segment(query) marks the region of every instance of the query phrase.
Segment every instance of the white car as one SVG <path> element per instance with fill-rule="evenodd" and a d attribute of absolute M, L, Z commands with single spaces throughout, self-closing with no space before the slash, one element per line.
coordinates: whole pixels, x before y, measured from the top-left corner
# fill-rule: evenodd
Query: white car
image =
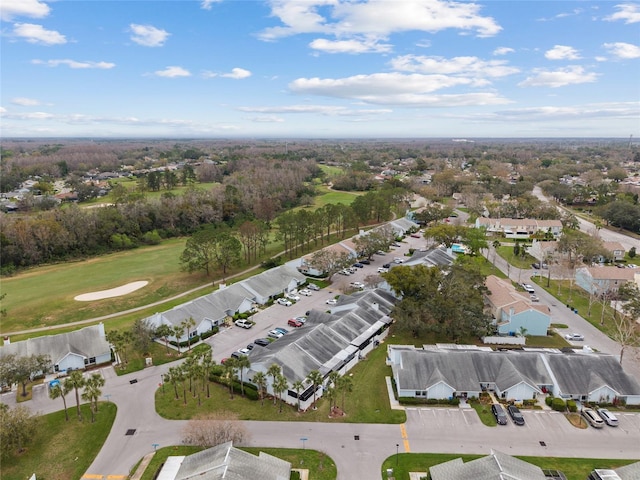
<path fill-rule="evenodd" d="M 279 298 L 275 301 L 279 304 L 282 305 L 289 307 L 292 306 L 292 302 L 289 300 L 285 298 Z"/>
<path fill-rule="evenodd" d="M 573 341 L 584 341 L 584 337 L 582 334 L 574 333 L 570 333 L 572 334 L 567 334 L 564 336 L 566 340 Z"/>
<path fill-rule="evenodd" d="M 534 290 L 533 286 L 532 286 L 528 284 L 522 284 L 523 289 L 529 293 L 531 296 L 531 294 L 535 294 L 535 290 Z"/>
<path fill-rule="evenodd" d="M 287 298 L 294 301 L 298 301 L 300 300 L 300 296 L 294 293 L 289 293 L 285 295 L 286 297 Z"/>
<path fill-rule="evenodd" d="M 311 296 L 312 294 L 313 293 L 309 290 L 307 289 L 303 289 L 298 292 L 300 295 L 307 296 Z"/>
<path fill-rule="evenodd" d="M 337 300 L 334 298 L 332 299 L 328 299 L 325 303 L 329 305 L 335 305 L 337 304 Z"/>
<path fill-rule="evenodd" d="M 307 286 L 307 287 L 309 290 L 318 291 L 320 290 L 320 287 L 313 283 L 309 283 Z"/>
<path fill-rule="evenodd" d="M 352 274 L 351 273 L 349 270 L 345 269 L 342 270 L 337 273 L 347 276 Z"/>
<path fill-rule="evenodd" d="M 386 273 L 390 270 L 388 268 L 380 267 L 378 267 L 377 272 L 380 273 Z"/>
<path fill-rule="evenodd" d="M 365 287 L 364 283 L 356 281 L 350 283 L 350 286 L 361 289 Z"/>
<path fill-rule="evenodd" d="M 395 257 L 397 258 L 394 258 L 394 263 L 399 264 L 403 263 L 404 261 L 404 259 L 399 257 Z"/>
<path fill-rule="evenodd" d="M 253 326 L 253 322 L 250 321 L 245 319 L 239 319 L 234 322 L 236 326 L 248 329 L 252 327 Z"/>
<path fill-rule="evenodd" d="M 270 338 L 276 339 L 281 338 L 285 334 L 280 331 L 276 330 L 272 330 L 270 331 L 269 331 L 267 336 Z"/>

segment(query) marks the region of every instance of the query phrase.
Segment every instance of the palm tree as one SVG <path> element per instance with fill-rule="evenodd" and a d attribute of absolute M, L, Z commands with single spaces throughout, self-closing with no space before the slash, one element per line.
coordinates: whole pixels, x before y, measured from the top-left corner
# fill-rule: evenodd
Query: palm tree
<path fill-rule="evenodd" d="M 253 381 L 258 388 L 258 392 L 261 400 L 261 406 L 265 405 L 264 404 L 264 393 L 266 388 L 267 378 L 264 372 L 256 372 L 253 377 Z"/>
<path fill-rule="evenodd" d="M 162 324 L 156 328 L 155 333 L 158 337 L 163 338 L 168 355 L 170 354 L 170 350 L 168 346 L 168 337 L 174 335 L 174 329 L 170 325 Z"/>
<path fill-rule="evenodd" d="M 189 317 L 189 318 L 182 321 L 181 324 L 186 329 L 188 346 L 188 347 L 189 352 L 191 348 L 190 341 L 190 329 L 196 325 L 196 324 L 195 320 L 191 317 Z"/>
<path fill-rule="evenodd" d="M 75 370 L 64 380 L 65 388 L 69 390 L 74 389 L 76 398 L 78 419 L 82 422 L 82 414 L 80 408 L 80 400 L 79 389 L 84 387 L 85 383 L 85 380 L 81 371 Z"/>
<path fill-rule="evenodd" d="M 233 357 L 227 359 L 224 364 L 225 370 L 225 376 L 229 385 L 230 397 L 232 400 L 234 397 L 233 387 L 233 383 L 237 378 L 236 372 L 237 366 L 237 360 Z"/>
<path fill-rule="evenodd" d="M 300 409 L 300 392 L 304 387 L 304 385 L 302 381 L 298 380 L 292 384 L 292 388 L 295 390 L 297 397 L 297 405 L 299 411 Z"/>
<path fill-rule="evenodd" d="M 203 376 L 203 388 L 206 383 L 207 398 L 210 398 L 210 391 L 209 386 L 210 382 L 209 380 L 212 369 L 216 362 L 212 358 L 212 350 L 206 350 L 201 357 L 201 365 L 202 369 L 201 372 Z"/>
<path fill-rule="evenodd" d="M 178 349 L 178 351 L 180 354 L 182 353 L 180 344 L 181 344 L 180 340 L 182 336 L 183 336 L 185 331 L 185 327 L 181 324 L 173 327 L 175 338 L 176 336 L 176 341 Z"/>
<path fill-rule="evenodd" d="M 175 396 L 176 401 L 179 397 L 177 388 L 177 384 L 179 380 L 179 372 L 178 374 L 179 367 L 170 367 L 168 371 L 165 375 L 164 377 L 166 382 L 168 382 L 172 384 L 174 388 Z"/>
<path fill-rule="evenodd" d="M 280 374 L 281 374 L 281 367 L 278 365 L 274 363 L 269 367 L 267 371 L 267 375 L 271 375 L 273 377 L 272 388 L 276 381 L 276 377 Z M 274 405 L 276 404 L 275 391 L 274 389 Z"/>
<path fill-rule="evenodd" d="M 312 370 L 308 375 L 308 379 L 311 383 L 313 387 L 313 410 L 318 409 L 315 405 L 316 401 L 316 395 L 317 387 L 322 384 L 323 378 L 321 373 L 317 370 Z"/>
<path fill-rule="evenodd" d="M 70 388 L 68 384 L 64 383 L 59 383 L 49 389 L 49 397 L 54 400 L 59 397 L 61 397 L 63 401 L 64 409 L 67 423 L 69 419 L 66 402 L 66 394 L 70 393 Z"/>
<path fill-rule="evenodd" d="M 330 416 L 333 411 L 333 404 L 337 397 L 337 391 L 335 387 L 333 386 L 327 386 L 324 390 L 323 396 L 326 396 L 329 402 L 329 412 Z"/>
<path fill-rule="evenodd" d="M 244 398 L 244 392 L 243 373 L 245 368 L 249 370 L 251 363 L 247 355 L 242 355 L 237 359 L 236 364 L 238 368 L 240 376 L 241 393 Z"/>
<path fill-rule="evenodd" d="M 274 394 L 280 398 L 279 413 L 283 412 L 282 411 L 282 405 L 283 401 L 281 395 L 284 392 L 288 389 L 288 382 L 285 376 L 279 373 L 274 380 L 273 386 Z"/>
<path fill-rule="evenodd" d="M 98 410 L 98 400 L 102 392 L 101 393 L 100 387 L 104 385 L 104 380 L 102 376 L 98 373 L 94 373 L 89 379 L 86 379 L 82 396 L 83 399 L 89 402 L 90 406 L 91 416 L 91 423 L 95 423 L 95 415 Z"/>
<path fill-rule="evenodd" d="M 105 380 L 103 376 L 99 373 L 93 373 L 89 379 L 85 382 L 92 385 L 97 391 L 97 395 L 94 399 L 95 407 L 95 411 L 98 412 L 98 399 L 101 393 L 100 388 L 105 385 Z"/>
<path fill-rule="evenodd" d="M 345 413 L 345 397 L 346 393 L 349 393 L 353 391 L 353 382 L 351 377 L 347 376 L 341 376 L 338 382 L 338 388 L 342 395 L 342 412 Z"/>
<path fill-rule="evenodd" d="M 196 374 L 197 359 L 193 356 L 188 356 L 181 366 L 185 374 L 189 380 L 189 391 L 192 392 L 193 390 L 193 383 L 192 379 Z"/>
<path fill-rule="evenodd" d="M 332 397 L 330 395 L 330 403 L 329 408 L 331 412 L 333 405 L 331 401 L 332 398 L 335 400 L 337 405 L 337 385 L 340 378 L 340 374 L 336 371 L 332 371 L 328 376 L 327 387 L 328 388 L 332 385 L 334 388 L 334 396 Z"/>

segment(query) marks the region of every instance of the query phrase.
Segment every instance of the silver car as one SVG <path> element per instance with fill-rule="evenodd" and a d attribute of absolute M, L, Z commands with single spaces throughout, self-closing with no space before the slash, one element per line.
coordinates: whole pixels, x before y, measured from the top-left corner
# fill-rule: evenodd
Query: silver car
<path fill-rule="evenodd" d="M 603 408 L 599 408 L 597 412 L 604 422 L 608 425 L 613 427 L 618 426 L 618 420 L 616 416 L 608 410 Z"/>

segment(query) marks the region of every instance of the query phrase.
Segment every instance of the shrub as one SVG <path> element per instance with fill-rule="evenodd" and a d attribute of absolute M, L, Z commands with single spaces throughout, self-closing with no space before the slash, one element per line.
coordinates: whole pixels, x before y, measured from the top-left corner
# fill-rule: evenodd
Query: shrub
<path fill-rule="evenodd" d="M 215 334 L 219 332 L 219 327 L 215 326 L 217 327 L 213 327 L 210 331 L 205 332 L 200 335 L 200 338 L 203 340 L 210 337 Z"/>
<path fill-rule="evenodd" d="M 261 263 L 261 267 L 266 269 L 270 269 L 278 266 L 282 264 L 282 259 L 279 257 L 275 257 L 264 261 Z"/>
<path fill-rule="evenodd" d="M 566 404 L 564 400 L 556 397 L 557 398 L 553 398 L 551 405 L 551 408 L 556 411 L 560 412 L 565 410 L 566 408 Z"/>
<path fill-rule="evenodd" d="M 573 413 L 577 412 L 577 406 L 575 401 L 573 400 L 568 400 L 566 403 L 567 409 L 568 407 L 569 412 Z"/>
<path fill-rule="evenodd" d="M 551 406 L 553 399 L 553 397 L 552 396 L 548 396 L 545 398 L 545 402 L 547 406 Z"/>

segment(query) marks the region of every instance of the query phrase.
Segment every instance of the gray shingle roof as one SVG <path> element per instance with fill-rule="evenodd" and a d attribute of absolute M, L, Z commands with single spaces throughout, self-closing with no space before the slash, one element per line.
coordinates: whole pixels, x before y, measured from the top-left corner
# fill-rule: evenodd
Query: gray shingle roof
<path fill-rule="evenodd" d="M 188 456 L 184 458 L 174 480 L 187 480 L 191 479 L 206 480 L 286 480 L 290 479 L 291 463 L 261 452 L 256 456 L 233 447 L 231 441 Z"/>
<path fill-rule="evenodd" d="M 432 466 L 429 470 L 431 475 L 432 480 L 458 480 L 462 479 L 485 480 L 545 480 L 545 476 L 542 470 L 538 467 L 516 458 L 499 452 L 493 452 L 492 454 L 463 464 L 460 458 L 437 465 Z"/>
<path fill-rule="evenodd" d="M 100 324 L 61 334 L 44 336 L 32 338 L 0 347 L 0 356 L 15 354 L 19 356 L 44 355 L 49 355 L 53 364 L 56 364 L 63 358 L 71 352 L 88 358 L 97 357 L 109 352 L 110 350 L 109 344 L 104 335 L 104 326 Z"/>
<path fill-rule="evenodd" d="M 241 282 L 247 288 L 251 291 L 254 291 L 261 296 L 268 297 L 282 293 L 284 289 L 288 286 L 292 279 L 296 279 L 300 283 L 306 282 L 306 277 L 295 268 L 290 265 L 283 265 L 278 267 L 268 270 Z"/>

